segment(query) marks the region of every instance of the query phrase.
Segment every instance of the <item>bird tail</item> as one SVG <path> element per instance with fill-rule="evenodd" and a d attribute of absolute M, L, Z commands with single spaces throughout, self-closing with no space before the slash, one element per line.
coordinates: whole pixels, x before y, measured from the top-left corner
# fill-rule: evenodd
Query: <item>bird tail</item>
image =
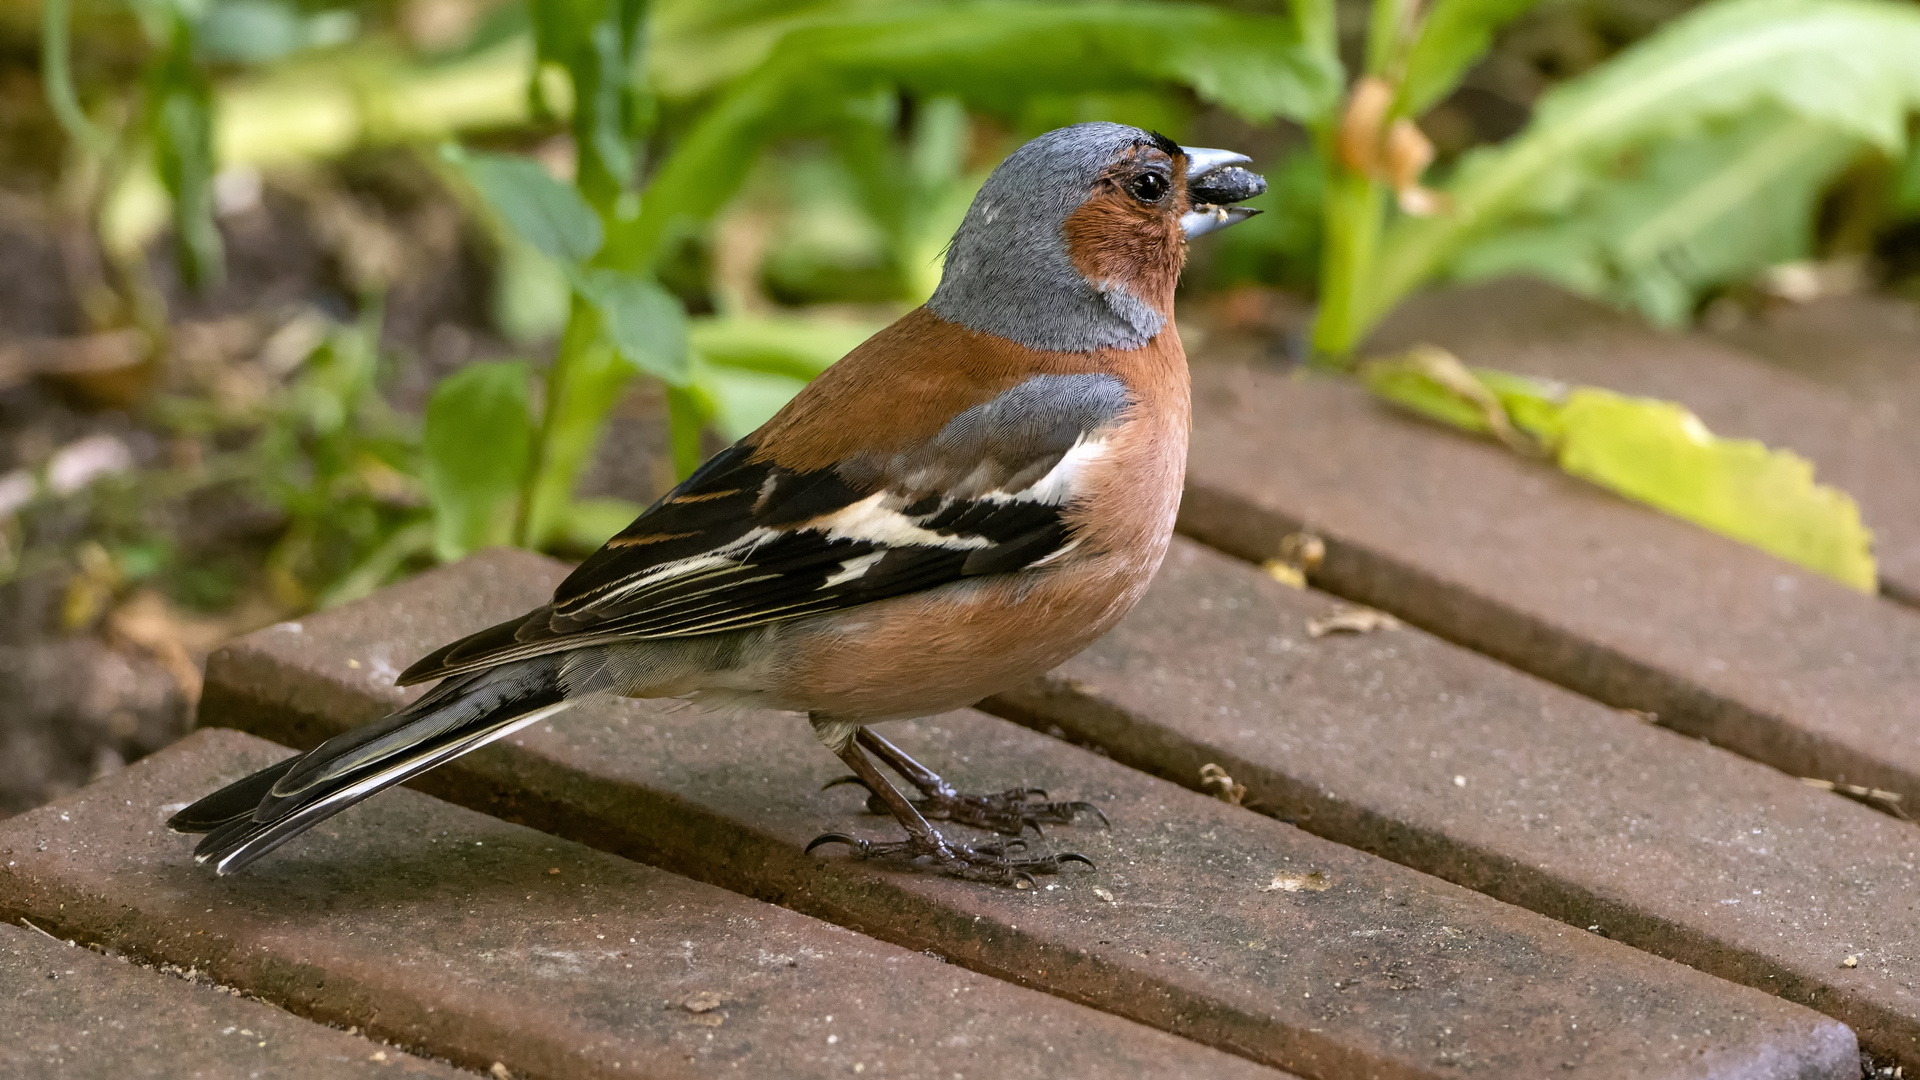
<path fill-rule="evenodd" d="M 382 720 L 335 737 L 311 751 L 280 762 L 216 791 L 178 812 L 167 823 L 173 831 L 207 834 L 195 850 L 196 863 L 212 862 L 221 876 L 238 870 L 325 819 L 386 788 L 521 729 L 569 705 L 561 658 L 549 655 L 447 679 L 423 698 Z"/>

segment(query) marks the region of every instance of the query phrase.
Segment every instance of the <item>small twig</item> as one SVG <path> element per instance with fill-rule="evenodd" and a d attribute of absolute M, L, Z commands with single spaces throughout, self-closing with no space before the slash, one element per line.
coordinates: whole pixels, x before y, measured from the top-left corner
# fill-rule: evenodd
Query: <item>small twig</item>
<path fill-rule="evenodd" d="M 1912 822 L 1916 820 L 1903 809 L 1901 793 L 1892 791 L 1804 776 L 1800 781 L 1805 785 L 1832 792 L 1872 806 L 1904 821 Z"/>
<path fill-rule="evenodd" d="M 75 942 L 61 939 L 34 924 L 22 916 L 19 921 L 23 926 L 34 931 L 59 944 L 70 947 L 75 947 Z"/>

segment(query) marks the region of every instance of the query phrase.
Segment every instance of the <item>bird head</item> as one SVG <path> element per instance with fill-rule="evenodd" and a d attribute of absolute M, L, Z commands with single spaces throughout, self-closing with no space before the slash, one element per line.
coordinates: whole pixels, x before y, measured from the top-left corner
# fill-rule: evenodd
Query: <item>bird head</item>
<path fill-rule="evenodd" d="M 1233 205 L 1266 191 L 1264 179 L 1242 167 L 1250 159 L 1228 151 L 1182 147 L 1154 132 L 1100 121 L 1053 130 L 1021 146 L 997 168 L 977 194 L 951 244 L 940 283 L 928 306 L 948 321 L 1039 349 L 1066 351 L 1140 348 L 1171 320 L 1174 288 L 1185 258 L 1187 240 L 1237 223 L 1259 212 Z"/>

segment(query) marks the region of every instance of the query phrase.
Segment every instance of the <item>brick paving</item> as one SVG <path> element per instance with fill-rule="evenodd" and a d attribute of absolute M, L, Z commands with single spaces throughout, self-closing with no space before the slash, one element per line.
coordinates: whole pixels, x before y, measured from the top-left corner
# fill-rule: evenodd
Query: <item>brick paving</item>
<path fill-rule="evenodd" d="M 1816 476 L 1853 494 L 1875 536 L 1875 551 L 1885 589 L 1897 595 L 1920 597 L 1920 409 L 1920 319 L 1911 305 L 1857 298 L 1811 311 L 1790 307 L 1731 334 L 1739 349 L 1705 336 L 1659 332 L 1627 316 L 1524 279 L 1426 295 L 1406 304 L 1377 332 L 1369 347 L 1392 352 L 1425 341 L 1454 350 L 1465 362 L 1686 403 L 1717 434 L 1754 438 L 1796 451 L 1816 464 Z M 1752 349 L 1764 349 L 1776 363 L 1761 363 Z M 1903 341 L 1897 326 L 1912 321 Z"/>
<path fill-rule="evenodd" d="M 286 755 L 285 749 L 231 731 L 204 731 L 69 798 L 0 825 L 0 913 L 127 954 L 194 969 L 317 1020 L 351 1025 L 481 1070 L 499 1061 L 513 1074 L 555 1078 L 763 1076 L 1277 1077 L 1273 1071 L 1072 1003 L 1029 991 L 784 910 L 405 791 L 391 792 L 324 825 L 245 874 L 220 880 L 190 862 L 191 838 L 168 833 L 161 823 L 179 801 Z M 1802 1024 L 1801 1041 L 1824 1036 Z"/>
<path fill-rule="evenodd" d="M 203 983 L 195 983 L 0 923 L 0 1075 L 21 1079 L 58 1077 L 67 1080 L 225 1080 L 296 1076 L 304 1080 L 380 1077 L 452 1080 L 473 1074 L 305 1020 Z"/>
<path fill-rule="evenodd" d="M 967 711 L 894 727 L 900 742 L 963 784 L 995 788 L 1026 782 L 1096 802 L 1116 829 L 1054 829 L 1047 843 L 1079 849 L 1101 864 L 1097 874 L 1067 873 L 1028 893 L 888 871 L 846 859 L 801 855 L 805 840 L 827 827 L 887 835 L 891 823 L 859 814 L 848 789 L 817 790 L 840 770 L 793 717 L 754 716 L 727 723 L 697 712 L 626 702 L 583 707 L 431 775 L 425 786 L 463 802 L 820 915 L 832 921 L 1310 1075 L 1805 1076 L 1850 1076 L 1857 1068 L 1848 1029 L 1798 1007 L 1649 956 L 1125 768 L 1005 722 Z M 210 663 L 204 722 L 245 726 L 303 746 L 382 711 L 401 698 L 388 682 L 394 668 L 447 637 L 541 601 L 560 571 L 556 564 L 513 553 L 491 553 L 293 627 L 271 628 L 227 647 Z"/>
<path fill-rule="evenodd" d="M 1865 1045 L 1911 1069 L 1920 1068 L 1920 870 L 1914 858 L 1915 827 L 1410 629 L 1313 639 L 1306 625 L 1342 605 L 1328 594 L 1291 589 L 1238 561 L 1180 539 L 1144 602 L 1114 631 L 1040 685 L 990 700 L 989 709 L 1102 746 L 1119 760 L 1197 788 L 1209 763 L 1246 787 L 1246 804 L 1326 836 L 1720 975 L 1811 1005 L 1852 1025 Z"/>
<path fill-rule="evenodd" d="M 1327 559 L 1312 581 L 1331 592 L 1391 611 L 1426 629 L 1606 702 L 1657 714 L 1661 723 L 1789 772 L 1900 792 L 1911 806 L 1920 798 L 1920 612 L 1885 599 L 1864 596 L 1732 541 L 1636 505 L 1486 443 L 1394 412 L 1349 382 L 1226 363 L 1195 367 L 1196 427 L 1181 529 L 1235 556 L 1258 560 L 1276 554 L 1284 537 L 1308 525 L 1327 542 Z"/>
<path fill-rule="evenodd" d="M 1463 436 L 1392 412 L 1350 383 L 1284 372 L 1270 343 L 1212 337 L 1195 366 L 1196 433 L 1182 530 L 1220 550 L 1180 540 L 1146 601 L 1117 631 L 1046 679 L 971 710 L 891 726 L 888 735 L 968 789 L 1034 784 L 1099 805 L 1116 827 L 1052 828 L 1037 850 L 1079 850 L 1098 862 L 1016 890 L 917 875 L 801 848 L 820 830 L 892 836 L 850 788 L 820 789 L 842 771 L 792 715 L 714 716 L 632 701 L 587 704 L 421 779 L 422 792 L 395 791 L 341 816 L 233 879 L 214 879 L 161 824 L 171 808 L 288 751 L 240 732 L 208 730 L 56 804 L 0 824 L 0 918 L 28 920 L 91 949 L 0 923 L 0 1075 L 141 1078 L 256 1076 L 1041 1076 L 1508 1077 L 1858 1077 L 1858 1041 L 1886 1065 L 1920 1070 L 1920 876 L 1913 825 L 1795 781 L 1802 774 L 1920 796 L 1920 383 L 1920 307 L 1865 295 L 1769 309 L 1698 335 L 1666 335 L 1547 287 L 1508 282 L 1415 298 L 1374 336 L 1375 352 L 1430 340 L 1478 363 L 1685 401 L 1717 431 L 1796 449 L 1857 498 L 1877 536 L 1885 597 L 1871 599 Z M 564 568 L 526 553 L 490 552 L 338 610 L 250 635 L 213 656 L 200 718 L 306 747 L 405 701 L 392 677 L 427 648 L 543 602 Z M 1250 566 L 1306 526 L 1328 542 L 1311 591 L 1287 589 Z M 1319 638 L 1307 626 L 1339 605 L 1333 594 L 1392 610 L 1417 627 Z M 1200 793 L 1233 786 L 1241 807 Z"/>
<path fill-rule="evenodd" d="M 1865 409 L 1876 426 L 1913 425 L 1920 417 L 1920 338 L 1920 303 L 1869 294 L 1827 297 L 1804 304 L 1776 306 L 1736 325 L 1709 331 L 1711 336 L 1774 365 L 1845 392 Z"/>

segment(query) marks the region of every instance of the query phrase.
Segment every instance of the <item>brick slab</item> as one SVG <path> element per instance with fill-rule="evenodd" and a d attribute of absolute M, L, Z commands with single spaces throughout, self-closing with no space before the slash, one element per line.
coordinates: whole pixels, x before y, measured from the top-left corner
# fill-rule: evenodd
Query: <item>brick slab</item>
<path fill-rule="evenodd" d="M 1842 390 L 1867 410 L 1874 424 L 1888 427 L 1904 425 L 1910 430 L 1920 417 L 1920 304 L 1883 295 L 1861 294 L 1823 298 L 1806 304 L 1777 306 L 1730 327 L 1709 331 L 1710 336 L 1816 382 Z"/>
<path fill-rule="evenodd" d="M 161 824 L 183 794 L 205 791 L 286 755 L 287 750 L 234 731 L 204 731 L 69 798 L 0 825 L 0 909 L 66 935 L 141 957 L 191 967 L 318 1020 L 347 1024 L 483 1069 L 500 1060 L 515 1073 L 554 1078 L 745 1076 L 1018 1076 L 1104 1075 L 1274 1077 L 1268 1069 L 1100 1013 L 999 982 L 799 915 L 406 791 L 392 792 L 329 823 L 245 874 L 222 880 L 190 862 L 191 838 L 168 833 Z"/>
<path fill-rule="evenodd" d="M 1424 341 L 1452 349 L 1466 362 L 1685 403 L 1718 434 L 1760 439 L 1772 446 L 1791 448 L 1816 464 L 1818 478 L 1852 493 L 1872 531 L 1884 589 L 1899 597 L 1920 597 L 1920 410 L 1920 318 L 1905 304 L 1856 298 L 1810 311 L 1788 308 L 1739 333 L 1738 341 L 1770 352 L 1774 365 L 1705 336 L 1666 333 L 1538 282 L 1515 280 L 1429 294 L 1407 304 L 1377 332 L 1369 347 L 1389 352 Z M 1903 377 L 1892 360 L 1895 354 L 1906 361 Z"/>
<path fill-rule="evenodd" d="M 257 1002 L 236 998 L 219 989 L 146 969 L 13 926 L 0 925 L 0 1075 L 16 1078 L 60 1077 L 66 1080 L 226 1080 L 269 1077 L 303 1080 L 385 1077 L 454 1079 L 474 1075 L 303 1020 Z"/>
<path fill-rule="evenodd" d="M 448 797 L 802 909 L 840 923 L 1312 1076 L 1851 1076 L 1853 1035 L 1830 1020 L 1182 789 L 973 711 L 893 726 L 889 734 L 963 785 L 1033 783 L 1096 802 L 1116 828 L 1055 830 L 1050 842 L 1080 849 L 1101 865 L 1097 874 L 1067 873 L 1031 893 L 889 871 L 843 859 L 802 856 L 801 845 L 825 827 L 889 835 L 891 823 L 861 815 L 848 789 L 817 790 L 840 770 L 795 717 L 759 714 L 733 720 L 642 702 L 585 706 L 427 776 L 422 783 Z M 390 671 L 437 642 L 542 600 L 562 568 L 530 556 L 494 552 L 293 627 L 269 629 L 232 645 L 212 658 L 202 717 L 307 745 L 398 703 Z"/>
<path fill-rule="evenodd" d="M 1121 626 L 1039 685 L 989 701 L 988 709 L 1106 747 L 1117 759 L 1197 787 L 1202 766 L 1216 763 L 1247 788 L 1248 804 L 1327 836 L 1651 951 L 1812 1006 L 1851 1024 L 1869 1049 L 1920 1068 L 1920 870 L 1912 826 L 1409 629 L 1311 639 L 1305 624 L 1340 606 L 1327 594 L 1290 589 L 1242 563 L 1180 539 L 1148 596 Z"/>
<path fill-rule="evenodd" d="M 1312 581 L 1331 592 L 1395 612 L 1416 625 L 1606 702 L 1656 713 L 1662 723 L 1789 772 L 1893 790 L 1920 806 L 1920 613 L 1885 599 L 1865 597 L 1745 546 L 1623 500 L 1486 442 L 1400 414 L 1350 382 L 1219 362 L 1196 366 L 1193 452 L 1180 526 L 1186 534 L 1240 557 L 1257 560 L 1276 554 L 1284 536 L 1308 525 L 1327 541 L 1327 559 Z"/>

